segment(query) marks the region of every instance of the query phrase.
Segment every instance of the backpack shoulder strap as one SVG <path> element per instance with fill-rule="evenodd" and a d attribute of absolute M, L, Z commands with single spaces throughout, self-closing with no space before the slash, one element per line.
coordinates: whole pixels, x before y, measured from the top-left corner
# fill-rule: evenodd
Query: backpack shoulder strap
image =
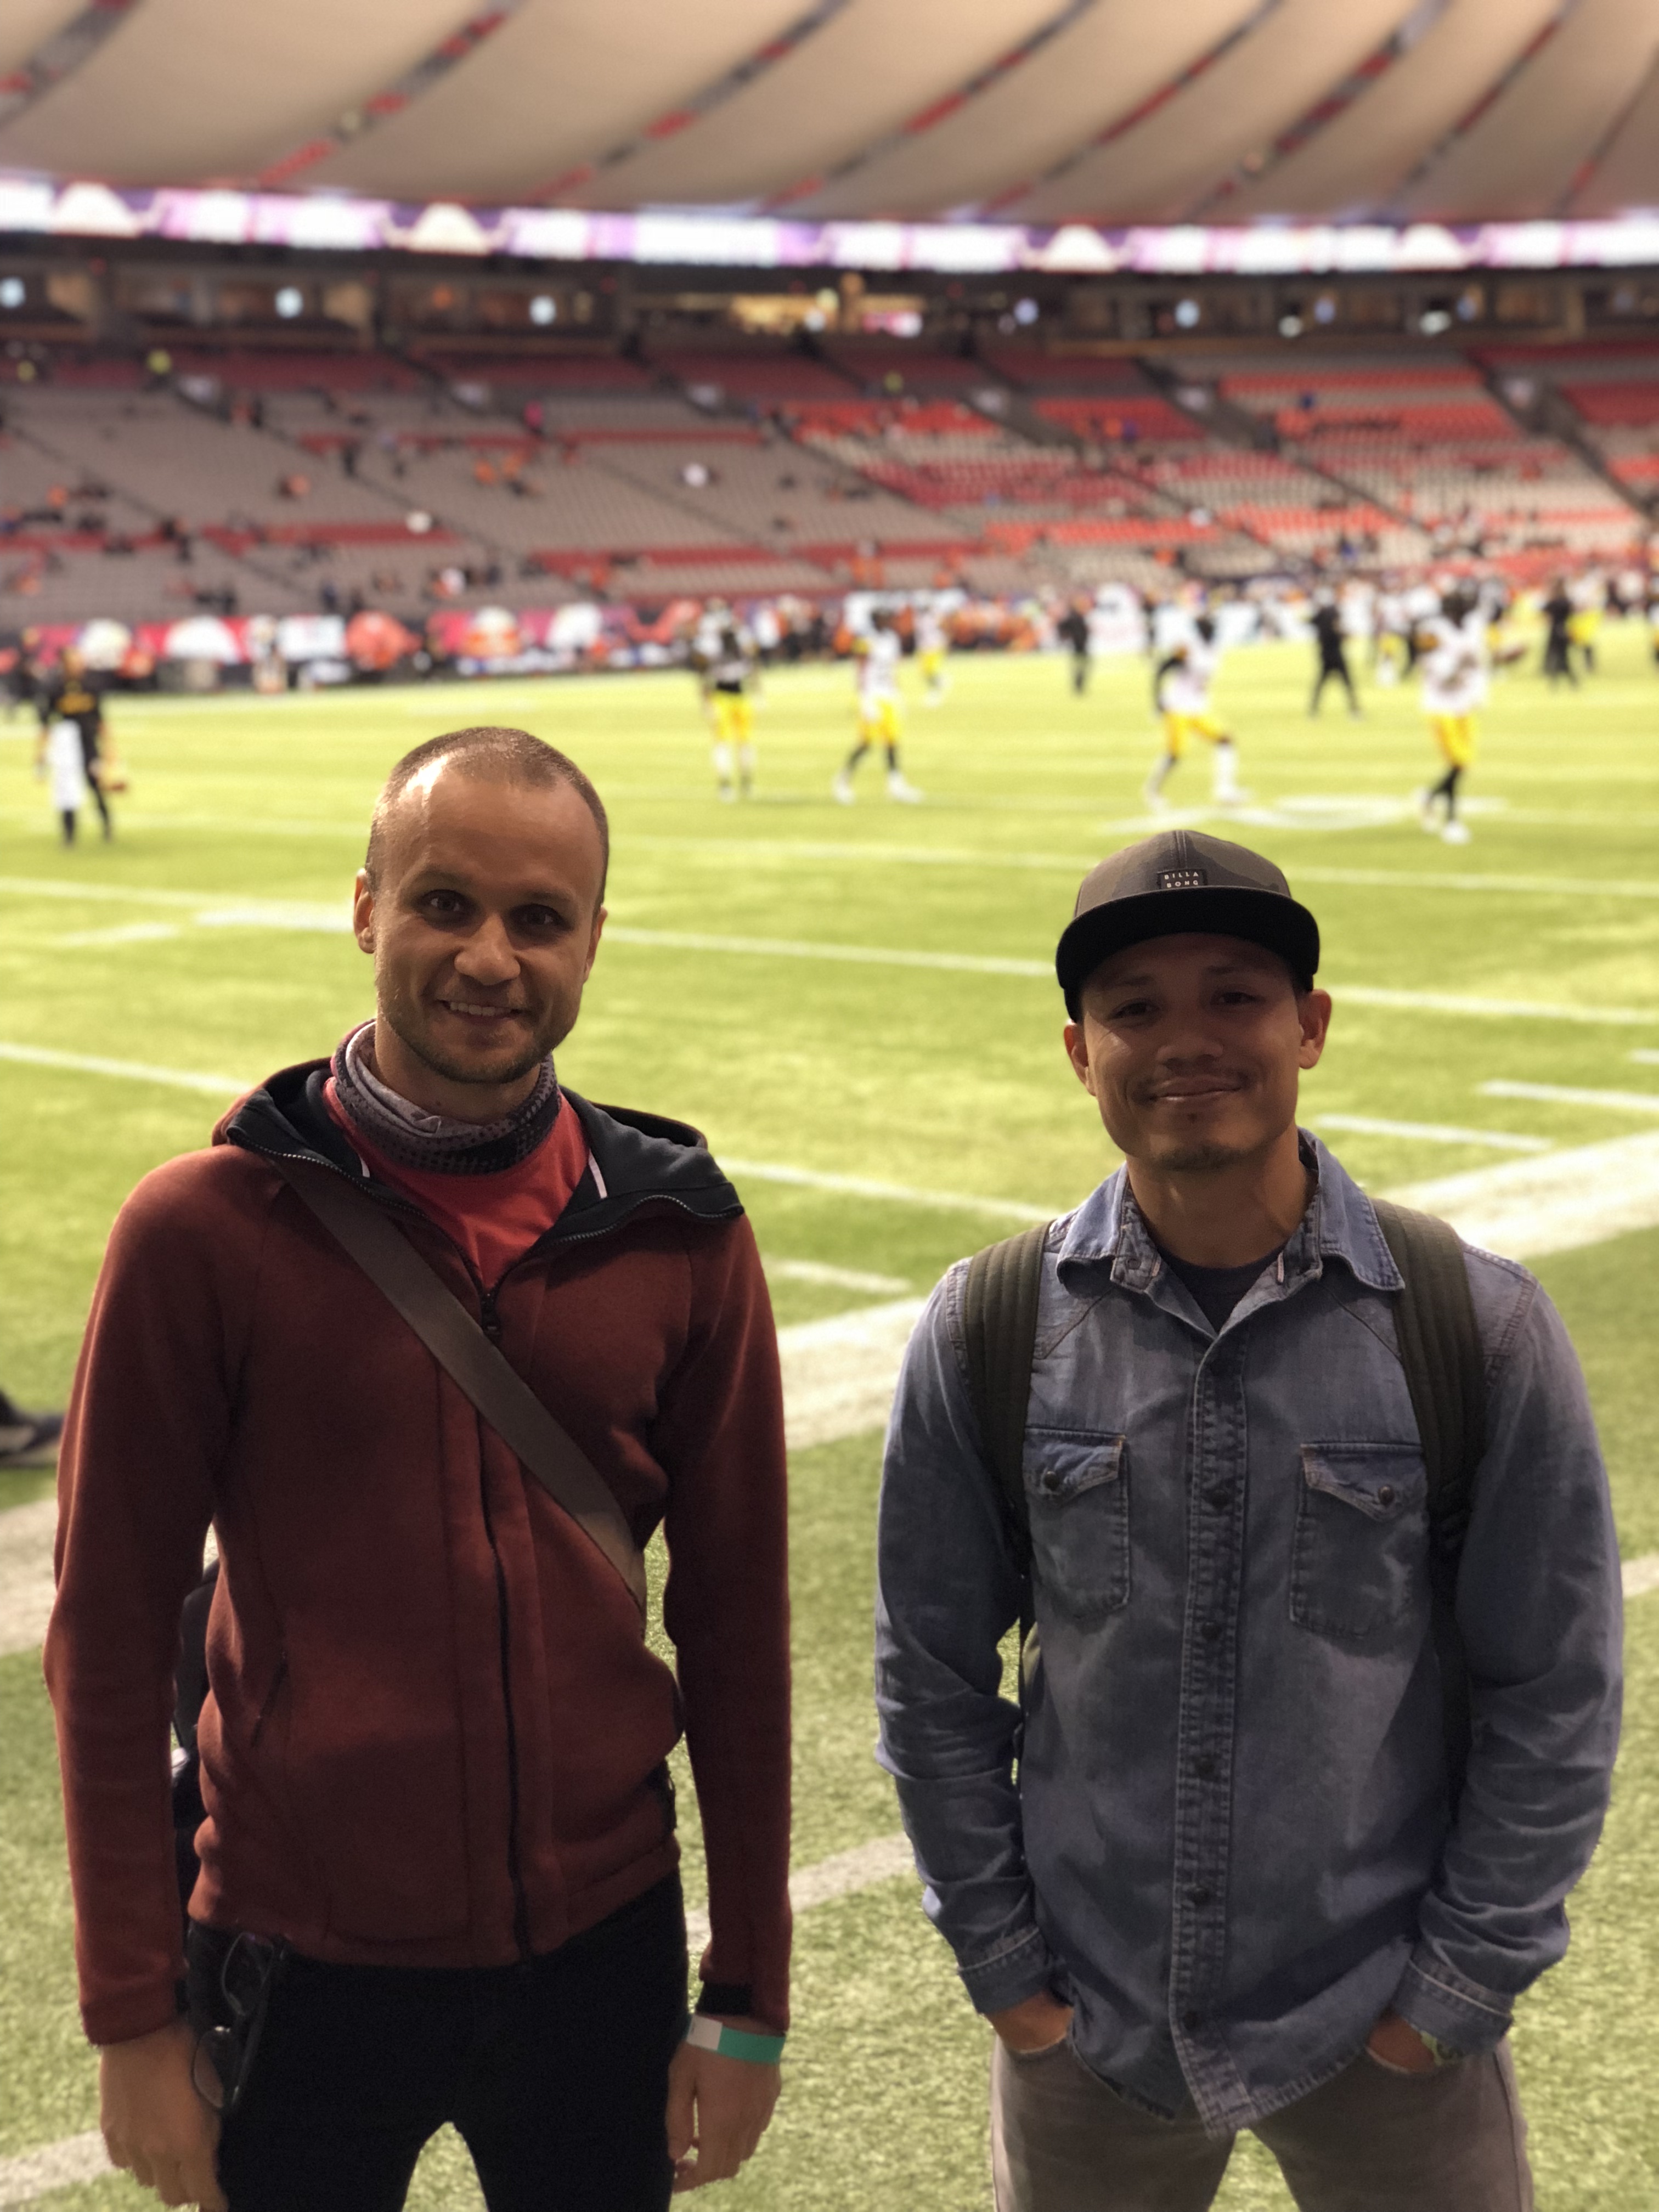
<path fill-rule="evenodd" d="M 1453 1613 L 1458 1569 L 1473 1506 L 1476 1470 L 1485 1449 L 1487 1416 L 1485 1360 L 1461 1241 L 1449 1224 L 1387 1200 L 1372 1201 L 1380 1228 L 1405 1284 L 1395 1308 L 1398 1346 L 1427 1467 L 1431 1583 L 1436 1643 L 1441 1667 L 1449 1778 L 1455 1802 L 1472 1741 L 1467 1667 Z"/>
<path fill-rule="evenodd" d="M 969 1261 L 962 1307 L 969 1389 L 988 1460 L 998 1480 L 1007 1525 L 1022 1577 L 1028 1576 L 1030 1543 L 1023 1473 L 1024 1440 L 1036 1330 L 1042 1257 L 1048 1224 L 1040 1224 L 975 1254 Z"/>
<path fill-rule="evenodd" d="M 1448 1223 L 1387 1200 L 1376 1200 L 1373 1208 L 1406 1287 L 1395 1304 L 1395 1333 L 1428 1468 L 1430 1516 L 1437 1553 L 1455 1562 L 1462 1548 L 1472 1508 L 1474 1473 L 1485 1449 L 1486 1419 L 1485 1362 L 1461 1240 Z"/>

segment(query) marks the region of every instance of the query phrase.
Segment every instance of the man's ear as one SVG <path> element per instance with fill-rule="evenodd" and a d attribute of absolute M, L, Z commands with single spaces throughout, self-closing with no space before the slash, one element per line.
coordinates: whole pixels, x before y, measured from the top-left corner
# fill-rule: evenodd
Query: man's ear
<path fill-rule="evenodd" d="M 1334 1009 L 1330 993 L 1320 989 L 1314 989 L 1298 994 L 1297 1004 L 1302 1038 L 1298 1053 L 1298 1066 L 1304 1071 L 1316 1066 L 1322 1054 Z"/>
<path fill-rule="evenodd" d="M 1092 1096 L 1094 1089 L 1089 1057 L 1085 1029 L 1082 1022 L 1068 1020 L 1064 1026 L 1062 1035 L 1066 1050 L 1077 1079 Z"/>
<path fill-rule="evenodd" d="M 356 877 L 353 907 L 353 931 L 361 951 L 371 956 L 375 949 L 373 923 L 375 894 L 367 868 L 360 868 Z"/>
<path fill-rule="evenodd" d="M 591 975 L 596 958 L 605 924 L 608 915 L 608 908 L 601 904 L 596 910 L 592 921 L 587 953 L 583 972 L 584 985 Z"/>

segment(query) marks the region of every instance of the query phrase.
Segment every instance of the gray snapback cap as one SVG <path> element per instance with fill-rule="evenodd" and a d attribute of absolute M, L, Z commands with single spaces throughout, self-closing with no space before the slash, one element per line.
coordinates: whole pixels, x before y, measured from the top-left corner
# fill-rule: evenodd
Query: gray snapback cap
<path fill-rule="evenodd" d="M 1079 1018 L 1079 994 L 1088 975 L 1108 957 L 1127 946 L 1161 936 L 1188 933 L 1231 936 L 1260 945 L 1285 959 L 1301 988 L 1310 988 L 1320 958 L 1319 929 L 1313 915 L 1293 899 L 1285 876 L 1269 860 L 1246 848 L 1194 830 L 1164 831 L 1121 849 L 1091 869 L 1079 887 L 1073 919 L 1060 939 L 1054 964 L 1071 1017 Z"/>

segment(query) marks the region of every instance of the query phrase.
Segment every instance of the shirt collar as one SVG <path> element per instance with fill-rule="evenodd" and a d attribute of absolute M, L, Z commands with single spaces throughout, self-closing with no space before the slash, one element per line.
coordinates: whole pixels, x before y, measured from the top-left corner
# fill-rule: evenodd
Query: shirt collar
<path fill-rule="evenodd" d="M 1369 1199 L 1320 1140 L 1308 1131 L 1298 1129 L 1300 1154 L 1315 1177 L 1315 1189 L 1306 1212 L 1284 1248 L 1285 1281 L 1320 1275 L 1326 1260 L 1340 1260 L 1358 1281 L 1374 1289 L 1394 1292 L 1404 1286 Z M 1126 1170 L 1121 1167 L 1092 1192 L 1069 1219 L 1056 1260 L 1060 1280 L 1067 1290 L 1086 1291 L 1088 1272 L 1109 1264 L 1111 1282 L 1126 1289 L 1146 1291 L 1156 1279 L 1162 1263 L 1146 1223 L 1130 1191 Z"/>

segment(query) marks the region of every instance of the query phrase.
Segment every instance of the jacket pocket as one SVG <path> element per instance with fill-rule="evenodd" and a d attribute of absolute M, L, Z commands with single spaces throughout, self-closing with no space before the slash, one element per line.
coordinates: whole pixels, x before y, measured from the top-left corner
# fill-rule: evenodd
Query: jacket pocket
<path fill-rule="evenodd" d="M 1363 1640 L 1404 1623 L 1427 1601 L 1427 1473 L 1421 1449 L 1410 1443 L 1344 1442 L 1306 1443 L 1301 1447 L 1302 1481 L 1296 1520 L 1291 1580 L 1291 1620 L 1316 1633 L 1343 1639 Z"/>
<path fill-rule="evenodd" d="M 1060 1613 L 1079 1621 L 1097 1620 L 1127 1604 L 1130 1593 L 1130 1560 L 1126 1437 L 1051 1429 L 1028 1430 L 1024 1448 L 1024 1480 L 1030 1528 L 1035 1581 L 1039 1590 L 1051 1598 Z"/>

